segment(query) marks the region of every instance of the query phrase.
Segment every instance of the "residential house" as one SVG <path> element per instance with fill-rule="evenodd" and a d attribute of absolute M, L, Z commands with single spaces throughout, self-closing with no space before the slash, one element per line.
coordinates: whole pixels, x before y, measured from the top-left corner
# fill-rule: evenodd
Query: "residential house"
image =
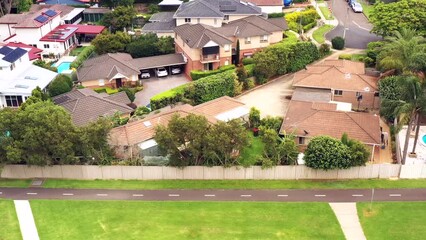
<path fill-rule="evenodd" d="M 283 12 L 284 2 L 283 0 L 246 0 L 251 3 L 252 3 L 261 8 L 262 12 L 267 13 L 281 13 Z"/>
<path fill-rule="evenodd" d="M 37 87 L 40 87 L 43 91 L 48 85 L 48 84 L 56 78 L 57 73 L 34 65 L 31 63 L 29 55 L 29 51 L 23 48 L 8 46 L 0 47 L 0 107 L 19 107 L 30 96 L 32 91 Z"/>
<path fill-rule="evenodd" d="M 364 63 L 345 60 L 326 60 L 321 63 L 309 66 L 304 70 L 298 72 L 294 75 L 293 82 L 293 87 L 299 88 L 322 89 L 331 93 L 331 101 L 346 102 L 352 104 L 352 108 L 357 109 L 375 109 L 379 107 L 378 81 L 377 77 L 366 75 L 365 70 Z"/>
<path fill-rule="evenodd" d="M 176 11 L 183 2 L 184 1 L 176 0 L 164 0 L 159 3 L 158 2 L 158 7 L 159 5 L 161 11 Z"/>
<path fill-rule="evenodd" d="M 88 8 L 85 8 L 83 11 L 83 21 L 85 22 L 89 22 L 94 23 L 98 22 L 102 20 L 105 14 L 109 13 L 112 11 L 108 8 L 98 7 L 92 7 Z"/>
<path fill-rule="evenodd" d="M 30 9 L 29 12 L 34 12 L 42 10 L 46 10 L 50 9 L 55 11 L 60 12 L 61 22 L 61 24 L 77 24 L 83 21 L 83 13 L 85 9 L 86 8 L 76 8 L 68 5 L 62 4 L 33 4 Z"/>
<path fill-rule="evenodd" d="M 42 54 L 43 50 L 37 48 L 26 44 L 20 43 L 10 42 L 4 45 L 13 48 L 19 48 L 17 47 L 24 49 L 28 51 L 29 59 L 31 61 L 37 60 L 38 59 L 42 59 L 41 52 Z M 1 43 L 0 45 L 2 45 Z"/>
<path fill-rule="evenodd" d="M 173 19 L 174 12 L 160 12 L 152 15 L 150 19 L 149 18 L 149 23 L 145 24 L 142 29 L 142 33 L 154 33 L 159 37 L 165 37 L 167 36 L 174 37 L 174 31 L 173 31 L 176 26 L 176 22 L 174 18 Z"/>
<path fill-rule="evenodd" d="M 124 91 L 109 95 L 105 93 L 100 94 L 90 89 L 75 89 L 70 92 L 59 95 L 52 98 L 54 103 L 63 107 L 70 113 L 73 123 L 77 126 L 84 126 L 96 120 L 100 117 L 110 117 L 118 112 L 121 117 L 130 117 L 130 114 L 135 110 L 127 105 L 131 103 L 127 95 Z"/>
<path fill-rule="evenodd" d="M 109 143 L 114 150 L 115 154 L 118 158 L 133 158 L 142 157 L 146 160 L 151 157 L 160 155 L 157 144 L 154 139 L 155 131 L 156 126 L 163 125 L 167 125 L 171 119 L 173 115 L 179 115 L 180 117 L 184 117 L 190 114 L 205 116 L 209 122 L 213 124 L 219 121 L 229 121 L 235 119 L 242 119 L 247 120 L 249 112 L 249 109 L 242 103 L 232 98 L 225 96 L 196 106 L 192 106 L 187 104 L 177 106 L 170 108 L 161 109 L 159 113 L 152 113 L 142 119 L 131 122 L 123 126 L 117 127 L 111 130 L 109 139 Z"/>
<path fill-rule="evenodd" d="M 192 70 L 211 70 L 216 69 L 220 66 L 232 64 L 235 60 L 235 54 L 237 42 L 240 41 L 240 58 L 249 57 L 259 50 L 270 45 L 282 41 L 282 31 L 287 28 L 287 24 L 283 18 L 277 19 L 265 19 L 259 16 L 251 16 L 233 21 L 218 28 L 216 28 L 203 24 L 186 24 L 175 27 L 175 46 L 176 52 L 182 52 L 188 60 L 188 64 L 186 65 L 185 72 L 188 76 Z"/>

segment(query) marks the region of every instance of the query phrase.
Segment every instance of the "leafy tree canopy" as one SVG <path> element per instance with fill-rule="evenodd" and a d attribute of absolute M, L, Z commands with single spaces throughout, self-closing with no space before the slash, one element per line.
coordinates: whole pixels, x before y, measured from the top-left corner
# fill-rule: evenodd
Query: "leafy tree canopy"
<path fill-rule="evenodd" d="M 103 25 L 110 28 L 110 31 L 114 32 L 119 31 L 124 31 L 125 27 L 128 31 L 132 24 L 133 20 L 136 16 L 136 11 L 133 7 L 132 5 L 128 6 L 119 6 L 115 8 L 112 12 L 105 14 L 102 20 Z"/>
<path fill-rule="evenodd" d="M 351 157 L 349 147 L 342 143 L 341 141 L 328 136 L 319 136 L 311 139 L 309 143 L 305 152 L 304 158 L 306 166 L 311 168 L 318 169 L 326 170 L 339 169 L 345 169 L 351 167 Z"/>
<path fill-rule="evenodd" d="M 103 33 L 98 35 L 91 43 L 95 48 L 95 52 L 100 55 L 102 54 L 109 53 L 122 52 L 125 48 L 128 43 L 130 43 L 131 39 L 130 36 L 125 33 L 121 32 L 117 32 L 114 34 L 104 31 Z"/>

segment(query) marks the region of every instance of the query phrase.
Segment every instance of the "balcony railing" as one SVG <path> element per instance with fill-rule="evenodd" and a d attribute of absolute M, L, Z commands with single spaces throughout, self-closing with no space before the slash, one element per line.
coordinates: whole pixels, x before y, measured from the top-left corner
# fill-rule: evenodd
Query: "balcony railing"
<path fill-rule="evenodd" d="M 202 55 L 200 56 L 201 62 L 215 62 L 220 61 L 220 57 L 219 54 L 211 54 L 207 55 Z"/>

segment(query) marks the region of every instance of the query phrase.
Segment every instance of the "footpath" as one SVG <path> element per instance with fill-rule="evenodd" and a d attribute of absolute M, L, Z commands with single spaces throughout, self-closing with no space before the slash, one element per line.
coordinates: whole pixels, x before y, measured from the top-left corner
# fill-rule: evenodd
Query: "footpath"
<path fill-rule="evenodd" d="M 305 36 L 311 39 L 313 43 L 317 44 L 315 45 L 320 45 L 320 43 L 316 42 L 314 38 L 313 37 L 313 33 L 324 24 L 331 25 L 335 27 L 339 24 L 338 20 L 333 16 L 334 19 L 332 20 L 327 20 L 321 11 L 320 7 L 328 7 L 328 6 L 327 2 L 317 3 L 316 1 L 312 1 L 311 4 L 316 10 L 319 15 L 320 15 L 321 19 L 321 23 L 316 26 L 305 33 Z M 325 42 L 326 43 L 330 45 L 331 45 L 331 42 L 326 39 Z"/>

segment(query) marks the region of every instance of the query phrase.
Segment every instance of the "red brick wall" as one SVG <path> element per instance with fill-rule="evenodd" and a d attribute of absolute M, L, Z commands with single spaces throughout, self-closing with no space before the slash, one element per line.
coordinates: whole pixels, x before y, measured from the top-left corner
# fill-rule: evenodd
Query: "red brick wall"
<path fill-rule="evenodd" d="M 363 98 L 360 103 L 360 107 L 361 109 L 366 108 L 371 109 L 375 109 L 379 108 L 379 97 L 374 97 L 374 93 L 372 92 L 361 92 Z M 347 91 L 343 90 L 343 92 L 342 96 L 333 95 L 333 101 L 352 103 L 352 108 L 354 109 L 358 108 L 358 103 L 355 91 Z M 334 90 L 332 93 L 334 94 Z"/>

